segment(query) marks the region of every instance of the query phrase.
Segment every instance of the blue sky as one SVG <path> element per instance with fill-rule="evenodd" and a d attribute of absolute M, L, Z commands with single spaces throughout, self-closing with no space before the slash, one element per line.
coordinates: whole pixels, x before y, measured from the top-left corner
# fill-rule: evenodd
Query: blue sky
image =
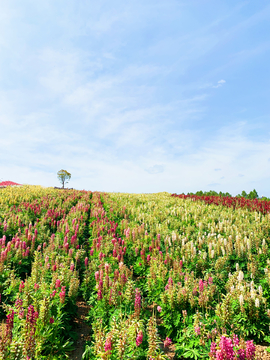
<path fill-rule="evenodd" d="M 194 0 L 117 0 L 112 1 L 72 0 L 47 0 L 43 2 L 31 0 L 0 0 L 0 178 L 21 183 L 60 186 L 56 176 L 57 171 L 63 168 L 73 174 L 69 186 L 79 189 L 143 193 L 165 191 L 176 193 L 203 190 L 230 191 L 234 196 L 243 190 L 249 192 L 255 188 L 260 195 L 270 196 L 270 106 L 269 95 L 270 73 L 270 1 Z"/>

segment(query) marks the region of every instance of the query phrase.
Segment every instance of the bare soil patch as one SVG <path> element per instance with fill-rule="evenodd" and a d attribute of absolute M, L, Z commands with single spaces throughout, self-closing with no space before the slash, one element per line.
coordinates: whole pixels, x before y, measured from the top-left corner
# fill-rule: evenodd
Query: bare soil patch
<path fill-rule="evenodd" d="M 90 307 L 83 299 L 77 299 L 79 300 L 75 303 L 78 307 L 78 314 L 76 319 L 75 320 L 75 329 L 73 329 L 77 332 L 78 336 L 78 339 L 75 344 L 75 349 L 70 353 L 69 358 L 71 360 L 81 360 L 84 350 L 85 342 L 91 339 L 89 335 L 90 331 L 90 327 L 87 323 L 86 321 L 86 317 L 88 314 Z"/>

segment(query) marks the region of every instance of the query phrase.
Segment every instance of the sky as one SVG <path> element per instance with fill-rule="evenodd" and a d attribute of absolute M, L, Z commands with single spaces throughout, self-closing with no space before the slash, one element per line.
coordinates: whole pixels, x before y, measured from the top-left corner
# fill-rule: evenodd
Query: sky
<path fill-rule="evenodd" d="M 269 99 L 270 69 L 270 4 L 268 0 L 250 1 L 224 0 L 43 0 L 0 0 L 0 179 L 43 186 L 60 186 L 56 173 L 63 168 L 72 174 L 68 187 L 96 191 L 140 193 L 154 193 L 158 192 L 181 193 L 211 190 L 229 192 L 234 195 L 256 189 L 259 195 L 270 197 L 270 103 Z"/>

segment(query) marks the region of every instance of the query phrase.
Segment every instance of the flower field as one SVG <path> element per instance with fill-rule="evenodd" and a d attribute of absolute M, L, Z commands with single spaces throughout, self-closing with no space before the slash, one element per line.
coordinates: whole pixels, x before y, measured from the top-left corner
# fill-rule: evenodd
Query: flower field
<path fill-rule="evenodd" d="M 1 248 L 0 267 L 1 320 L 0 359 L 68 359 L 71 351 L 76 345 L 77 335 L 74 331 L 74 321 L 77 311 L 76 302 L 79 297 L 90 305 L 88 320 L 91 327 L 91 339 L 86 343 L 83 359 L 148 359 L 169 359 L 167 349 L 174 349 L 176 359 L 255 359 L 255 343 L 270 342 L 269 330 L 270 322 L 270 265 L 269 252 L 270 218 L 268 202 L 262 205 L 255 201 L 248 204 L 240 200 L 232 206 L 214 199 L 208 201 L 186 196 L 172 196 L 168 193 L 140 194 L 105 193 L 23 186 L 19 188 L 0 189 L 0 244 Z"/>

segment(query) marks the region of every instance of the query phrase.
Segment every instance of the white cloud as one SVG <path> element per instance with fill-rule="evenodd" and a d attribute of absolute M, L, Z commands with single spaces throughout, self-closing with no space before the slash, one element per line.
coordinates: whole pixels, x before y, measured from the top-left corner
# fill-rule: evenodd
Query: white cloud
<path fill-rule="evenodd" d="M 226 82 L 225 80 L 220 80 L 216 83 L 218 84 L 212 87 L 214 88 L 218 88 L 224 85 Z"/>

